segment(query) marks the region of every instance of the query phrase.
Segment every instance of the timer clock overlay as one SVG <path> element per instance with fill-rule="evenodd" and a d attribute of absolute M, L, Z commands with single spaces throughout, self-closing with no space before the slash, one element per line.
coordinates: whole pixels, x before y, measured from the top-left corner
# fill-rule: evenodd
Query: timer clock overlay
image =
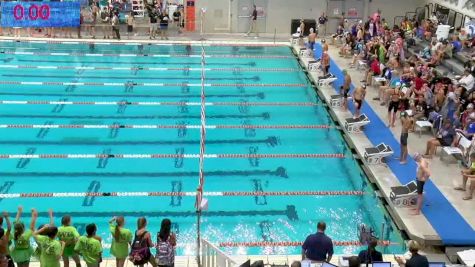
<path fill-rule="evenodd" d="M 78 0 L 73 2 L 1 2 L 1 26 L 4 27 L 79 27 L 80 23 L 80 4 Z"/>

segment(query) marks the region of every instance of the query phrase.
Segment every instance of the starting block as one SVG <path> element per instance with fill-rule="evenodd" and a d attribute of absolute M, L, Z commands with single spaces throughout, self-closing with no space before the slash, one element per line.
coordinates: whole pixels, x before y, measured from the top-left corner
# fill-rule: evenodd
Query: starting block
<path fill-rule="evenodd" d="M 307 69 L 310 71 L 315 71 L 315 72 L 319 70 L 321 63 L 320 59 L 316 60 L 312 60 L 308 62 Z"/>

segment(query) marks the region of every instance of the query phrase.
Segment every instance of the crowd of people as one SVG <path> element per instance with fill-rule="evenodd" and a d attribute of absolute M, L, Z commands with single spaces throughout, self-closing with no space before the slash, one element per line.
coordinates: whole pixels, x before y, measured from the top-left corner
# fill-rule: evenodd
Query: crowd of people
<path fill-rule="evenodd" d="M 62 259 L 64 267 L 70 267 L 70 259 L 75 262 L 76 267 L 81 266 L 80 256 L 88 267 L 98 267 L 102 261 L 102 238 L 96 234 L 98 229 L 94 223 L 88 224 L 85 228 L 85 233 L 82 237 L 73 225 L 71 216 L 66 215 L 61 218 L 61 225 L 56 227 L 53 212 L 49 211 L 49 223 L 36 227 L 38 213 L 35 209 L 31 210 L 30 224 L 26 227 L 22 220 L 23 207 L 19 206 L 13 226 L 8 213 L 4 211 L 0 219 L 0 267 L 28 267 L 32 257 L 38 258 L 42 267 L 59 267 Z M 137 219 L 137 228 L 134 233 L 125 226 L 125 220 L 123 216 L 112 217 L 109 223 L 109 230 L 112 237 L 110 252 L 116 259 L 116 267 L 123 267 L 127 259 L 137 266 L 142 266 L 149 263 L 153 266 L 174 267 L 175 251 L 177 240 L 175 235 L 171 230 L 171 222 L 168 218 L 162 220 L 159 232 L 153 235 L 147 230 L 147 221 L 145 217 Z M 153 248 L 157 249 L 155 255 L 151 254 Z M 32 239 L 36 242 L 36 248 L 31 243 Z M 2 227 L 5 221 L 6 227 Z"/>
<path fill-rule="evenodd" d="M 343 70 L 344 80 L 340 89 L 342 97 L 342 106 L 346 111 L 348 103 L 347 99 L 352 95 L 356 110 L 355 118 L 359 113 L 369 86 L 376 88 L 377 95 L 372 100 L 387 108 L 387 126 L 393 128 L 399 121 L 401 125 L 401 154 L 399 158 L 401 164 L 406 164 L 408 152 L 407 145 L 409 134 L 415 131 L 417 121 L 430 121 L 435 137 L 427 141 L 426 150 L 421 152 L 420 162 L 424 165 L 433 157 L 439 147 L 450 146 L 457 147 L 462 137 L 471 141 L 475 131 L 475 34 L 470 35 L 466 28 L 457 28 L 446 38 L 437 38 L 436 31 L 439 22 L 435 13 L 429 18 L 420 20 L 416 17 L 403 19 L 399 25 L 390 26 L 380 14 L 376 13 L 365 21 L 359 20 L 351 24 L 342 14 L 336 33 L 331 36 L 331 43 L 340 45 L 339 56 L 351 58 L 348 68 L 366 66 L 364 78 L 350 96 L 351 77 Z M 469 191 L 463 197 L 464 201 L 472 199 L 475 188 L 475 166 L 472 155 L 475 151 L 472 147 L 463 156 L 462 162 L 469 168 L 462 171 L 462 185 L 455 187 L 456 190 Z M 457 54 L 466 61 L 459 63 L 464 72 L 458 74 L 444 73 L 439 66 L 446 60 L 454 58 Z M 321 58 L 322 77 L 329 76 L 330 60 L 327 41 L 322 39 L 322 54 L 316 56 Z M 425 174 L 421 174 L 418 183 L 420 193 L 429 174 L 427 169 Z M 425 44 L 425 48 L 415 51 L 411 49 L 415 43 Z M 308 40 L 308 46 L 313 48 L 316 37 L 312 35 Z M 321 29 L 327 21 L 323 13 L 319 20 Z M 472 181 L 468 190 L 468 181 Z"/>

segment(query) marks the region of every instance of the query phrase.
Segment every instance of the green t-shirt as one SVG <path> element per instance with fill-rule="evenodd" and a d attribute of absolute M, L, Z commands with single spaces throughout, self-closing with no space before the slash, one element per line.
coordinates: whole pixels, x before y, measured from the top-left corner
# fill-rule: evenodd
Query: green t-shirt
<path fill-rule="evenodd" d="M 64 241 L 65 243 L 65 248 L 63 252 L 64 257 L 65 256 L 72 256 L 74 253 L 74 248 L 76 241 L 79 237 L 80 236 L 78 232 L 75 227 L 71 226 L 60 226 L 58 229 L 58 235 L 57 235 L 60 241 Z"/>
<path fill-rule="evenodd" d="M 10 238 L 13 242 L 13 243 L 10 254 L 15 262 L 20 263 L 29 262 L 30 260 L 31 255 L 33 254 L 33 250 L 30 244 L 30 240 L 32 236 L 32 232 L 30 229 L 26 229 L 20 236 L 18 236 L 17 240 L 14 240 L 14 235 L 11 235 Z"/>
<path fill-rule="evenodd" d="M 112 224 L 110 224 L 110 231 L 112 235 L 111 254 L 117 258 L 122 259 L 128 258 L 127 257 L 129 253 L 129 244 L 132 240 L 132 234 L 130 230 L 124 228 L 120 228 L 120 234 L 118 239 L 116 239 L 115 235 L 116 225 Z"/>
<path fill-rule="evenodd" d="M 90 238 L 86 236 L 81 236 L 75 246 L 74 250 L 80 254 L 83 258 L 86 263 L 90 264 L 94 264 L 99 262 L 102 250 L 102 246 L 100 242 L 96 239 L 91 237 Z"/>
<path fill-rule="evenodd" d="M 41 250 L 40 259 L 40 265 L 44 267 L 60 267 L 61 249 L 61 244 L 58 240 L 50 239 L 50 238 L 46 236 L 45 236 L 40 235 L 36 236 L 36 241 Z"/>

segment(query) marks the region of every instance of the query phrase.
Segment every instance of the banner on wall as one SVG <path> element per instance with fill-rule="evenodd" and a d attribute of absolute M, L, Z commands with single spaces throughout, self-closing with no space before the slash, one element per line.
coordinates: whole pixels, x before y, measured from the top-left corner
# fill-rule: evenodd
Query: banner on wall
<path fill-rule="evenodd" d="M 358 17 L 358 13 L 356 8 L 352 8 L 348 9 L 347 17 L 353 18 L 357 18 Z"/>
<path fill-rule="evenodd" d="M 36 27 L 40 28 L 45 27 L 79 27 L 80 23 L 80 1 L 75 1 L 73 2 L 1 2 L 1 18 L 0 23 L 2 27 Z"/>

